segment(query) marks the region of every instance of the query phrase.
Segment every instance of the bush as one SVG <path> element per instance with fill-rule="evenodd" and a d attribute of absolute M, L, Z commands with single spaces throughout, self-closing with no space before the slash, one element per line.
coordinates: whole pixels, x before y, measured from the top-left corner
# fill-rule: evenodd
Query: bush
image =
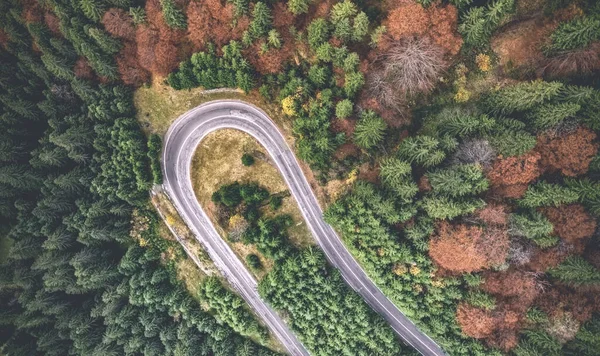
<path fill-rule="evenodd" d="M 245 166 L 250 166 L 254 164 L 255 162 L 255 160 L 253 156 L 249 154 L 243 154 L 241 158 L 242 164 Z"/>
<path fill-rule="evenodd" d="M 269 201 L 269 205 L 270 207 L 273 211 L 277 210 L 281 207 L 283 202 L 283 198 L 281 196 L 277 195 L 272 195 Z"/>
<path fill-rule="evenodd" d="M 257 255 L 253 254 L 250 254 L 246 256 L 246 262 L 250 268 L 256 271 L 261 270 L 262 268 L 262 264 L 259 257 Z"/>

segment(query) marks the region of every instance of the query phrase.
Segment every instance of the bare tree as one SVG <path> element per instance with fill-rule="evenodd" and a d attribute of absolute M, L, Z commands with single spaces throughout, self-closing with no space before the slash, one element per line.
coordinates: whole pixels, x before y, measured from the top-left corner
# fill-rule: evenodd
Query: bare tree
<path fill-rule="evenodd" d="M 429 92 L 434 88 L 439 77 L 447 65 L 443 57 L 443 49 L 426 37 L 405 39 L 394 42 L 390 49 L 376 60 L 376 70 L 366 79 L 370 93 L 382 104 L 390 108 L 397 108 L 407 101 L 406 99 L 418 94 L 424 94 Z"/>
<path fill-rule="evenodd" d="M 527 240 L 519 238 L 512 238 L 510 244 L 507 258 L 507 262 L 512 265 L 520 266 L 528 263 L 532 256 L 533 252 L 533 248 L 531 244 Z"/>
<path fill-rule="evenodd" d="M 454 163 L 461 164 L 470 164 L 477 163 L 484 167 L 488 168 L 496 157 L 494 150 L 487 140 L 481 139 L 473 139 L 461 143 L 454 155 L 453 158 Z"/>

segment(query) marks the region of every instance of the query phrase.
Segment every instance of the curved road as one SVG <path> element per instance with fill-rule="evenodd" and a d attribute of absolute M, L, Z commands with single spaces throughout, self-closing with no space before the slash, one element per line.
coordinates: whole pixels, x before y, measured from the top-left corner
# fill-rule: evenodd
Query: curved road
<path fill-rule="evenodd" d="M 230 128 L 240 130 L 253 136 L 268 152 L 277 166 L 299 206 L 307 224 L 332 265 L 339 269 L 346 282 L 365 299 L 368 304 L 385 319 L 400 337 L 423 355 L 445 355 L 439 346 L 420 330 L 378 289 L 351 255 L 330 225 L 324 222 L 321 209 L 295 157 L 277 127 L 264 112 L 249 104 L 240 101 L 224 100 L 210 102 L 197 107 L 182 115 L 171 125 L 164 140 L 163 159 L 164 187 L 181 216 L 207 251 L 222 273 L 263 320 L 292 355 L 308 355 L 307 351 L 277 314 L 261 299 L 257 291 L 257 283 L 225 241 L 221 238 L 197 200 L 193 190 L 190 172 L 192 159 L 197 146 L 206 135 L 218 129 Z"/>

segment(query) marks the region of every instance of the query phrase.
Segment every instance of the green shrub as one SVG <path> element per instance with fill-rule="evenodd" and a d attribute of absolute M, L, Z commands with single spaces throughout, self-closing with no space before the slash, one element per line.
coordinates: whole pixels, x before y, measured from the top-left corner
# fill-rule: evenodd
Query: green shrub
<path fill-rule="evenodd" d="M 270 207 L 273 211 L 277 210 L 281 207 L 283 202 L 283 198 L 281 196 L 277 195 L 272 195 L 269 201 L 269 205 Z"/>
<path fill-rule="evenodd" d="M 246 262 L 250 268 L 256 271 L 261 270 L 262 268 L 262 264 L 259 257 L 257 255 L 253 254 L 250 254 L 246 256 Z"/>
<path fill-rule="evenodd" d="M 253 156 L 249 154 L 245 153 L 247 154 L 243 154 L 241 158 L 242 164 L 245 166 L 250 166 L 254 164 L 255 162 L 255 160 Z"/>

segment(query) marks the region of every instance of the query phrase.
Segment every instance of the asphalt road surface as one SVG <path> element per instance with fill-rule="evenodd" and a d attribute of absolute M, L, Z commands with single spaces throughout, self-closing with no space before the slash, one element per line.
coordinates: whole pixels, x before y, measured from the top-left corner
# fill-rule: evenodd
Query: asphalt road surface
<path fill-rule="evenodd" d="M 164 188 L 182 217 L 220 270 L 292 355 L 308 355 L 307 351 L 280 317 L 261 299 L 257 291 L 257 282 L 218 233 L 197 200 L 193 190 L 190 172 L 192 159 L 197 146 L 206 135 L 216 130 L 228 128 L 240 130 L 253 136 L 268 152 L 279 169 L 296 201 L 309 228 L 332 265 L 339 269 L 346 282 L 363 297 L 366 302 L 387 321 L 403 341 L 424 355 L 446 355 L 439 346 L 412 323 L 374 284 L 346 248 L 331 226 L 323 220 L 322 211 L 295 157 L 278 128 L 263 111 L 249 104 L 240 101 L 225 100 L 210 102 L 197 107 L 182 115 L 171 125 L 164 140 L 163 157 Z"/>

